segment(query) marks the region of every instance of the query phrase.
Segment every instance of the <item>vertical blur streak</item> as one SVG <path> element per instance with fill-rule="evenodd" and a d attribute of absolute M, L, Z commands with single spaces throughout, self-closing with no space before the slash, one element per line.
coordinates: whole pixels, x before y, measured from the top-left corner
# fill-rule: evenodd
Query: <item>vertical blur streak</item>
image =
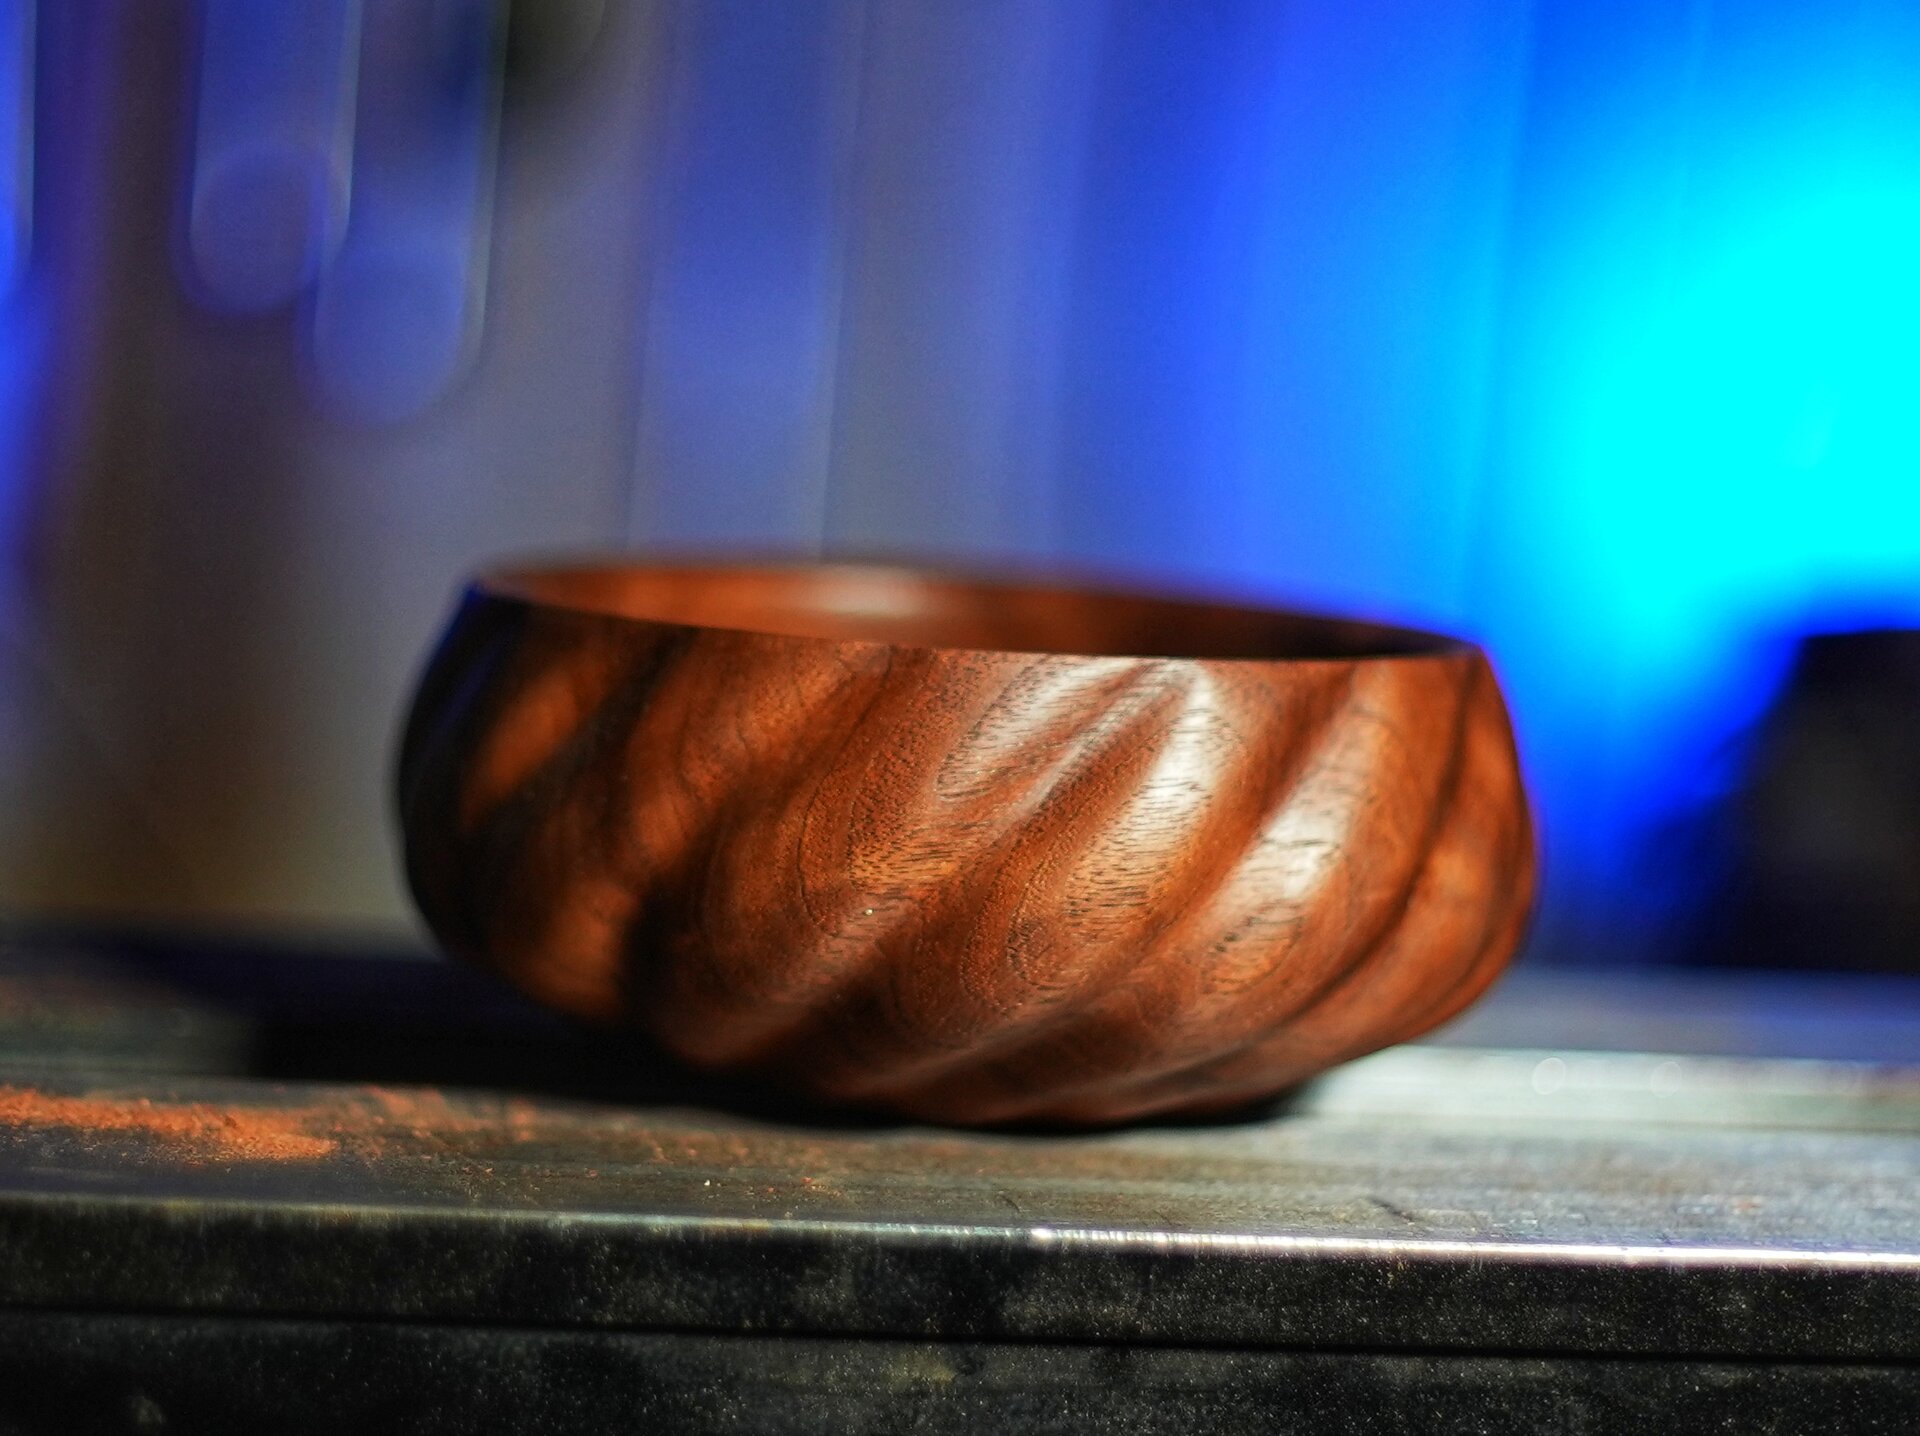
<path fill-rule="evenodd" d="M 0 0 L 0 631 L 13 627 L 27 510 L 35 497 L 30 493 L 26 429 L 46 358 L 47 326 L 41 313 L 46 306 L 33 295 L 23 293 L 35 224 L 33 201 L 35 183 L 38 25 L 35 0 Z"/>
<path fill-rule="evenodd" d="M 1454 0 L 1440 5 L 1399 0 L 1294 4 L 1272 34 L 1247 125 L 1258 140 L 1244 168 L 1249 221 L 1241 244 L 1256 258 L 1239 304 L 1247 373 L 1235 414 L 1244 436 L 1215 460 L 1240 520 L 1233 535 L 1217 535 L 1219 562 L 1335 607 L 1391 612 L 1449 628 L 1474 627 L 1467 588 L 1480 504 L 1507 231 L 1526 100 L 1534 6 L 1530 0 Z"/>
<path fill-rule="evenodd" d="M 26 266 L 32 227 L 33 158 L 35 81 L 35 0 L 0 0 L 0 303 L 11 294 Z"/>
<path fill-rule="evenodd" d="M 1506 221 L 1528 71 L 1531 0 L 1465 0 L 1441 7 L 1398 0 L 1214 0 L 1198 5 L 1071 0 L 813 0 L 782 6 L 686 1 L 679 9 L 668 174 L 644 340 L 633 537 L 652 546 L 814 545 L 835 549 L 1037 559 L 1237 583 L 1320 603 L 1450 624 L 1464 623 Z"/>
<path fill-rule="evenodd" d="M 310 284 L 341 238 L 347 213 L 360 0 L 203 0 L 193 168 L 188 214 L 188 241 L 194 277 L 213 305 L 239 312 L 262 312 L 288 304 Z"/>
<path fill-rule="evenodd" d="M 366 13 L 362 47 L 350 218 L 338 255 L 321 273 L 312 312 L 312 359 L 321 391 L 345 417 L 387 422 L 412 416 L 441 395 L 460 377 L 475 353 L 481 323 L 491 220 L 503 50 L 496 0 L 384 0 Z"/>
<path fill-rule="evenodd" d="M 1266 105 L 1277 100 L 1285 32 L 1302 6 L 1226 0 L 1212 5 L 1118 5 L 1109 10 L 1085 135 L 1088 148 L 1070 298 L 1071 355 L 1063 404 L 1061 525 L 1069 547 L 1106 567 L 1201 570 L 1247 543 L 1246 489 L 1238 462 L 1248 440 L 1239 407 L 1253 385 L 1271 379 L 1250 367 L 1250 288 L 1267 269 L 1292 273 L 1298 257 L 1285 251 L 1262 255 L 1251 242 L 1260 188 L 1250 182 Z M 1303 193 L 1287 201 L 1318 206 L 1321 197 Z M 1320 93 L 1321 104 L 1340 105 L 1338 97 Z"/>
<path fill-rule="evenodd" d="M 813 547 L 821 538 L 849 210 L 848 180 L 868 0 L 682 0 L 674 15 L 674 89 L 667 125 L 671 158 L 660 183 L 653 282 L 644 315 L 632 536 L 655 546 Z"/>
<path fill-rule="evenodd" d="M 1414 5 L 1402 0 L 1213 0 L 1207 4 L 998 4 L 948 8 L 895 4 L 874 48 L 875 95 L 863 120 L 862 215 L 835 481 L 841 532 L 868 543 L 1048 552 L 1070 563 L 1268 590 L 1306 602 L 1455 624 L 1462 621 L 1505 221 L 1527 73 L 1529 0 Z"/>
<path fill-rule="evenodd" d="M 856 176 L 860 204 L 852 243 L 836 401 L 829 542 L 845 549 L 1027 556 L 1057 549 L 1059 424 L 1075 247 L 1087 238 L 1079 210 L 1094 80 L 1111 6 L 1083 0 L 973 0 L 963 5 L 929 5 L 920 0 L 873 0 Z"/>

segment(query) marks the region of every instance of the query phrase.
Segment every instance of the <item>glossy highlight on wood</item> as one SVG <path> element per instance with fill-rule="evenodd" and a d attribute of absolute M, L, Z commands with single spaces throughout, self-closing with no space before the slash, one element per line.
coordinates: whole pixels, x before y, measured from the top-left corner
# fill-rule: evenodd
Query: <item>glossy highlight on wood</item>
<path fill-rule="evenodd" d="M 424 916 L 447 949 L 580 1018 L 635 1025 L 691 1065 L 763 1074 L 827 1100 L 953 1123 L 1112 1122 L 1151 1114 L 1229 1109 L 1275 1093 L 1336 1063 L 1425 1031 L 1461 1009 L 1494 979 L 1517 945 L 1533 894 L 1534 844 L 1507 716 L 1488 662 L 1474 647 L 1427 635 L 1225 604 L 880 567 L 608 564 L 498 574 L 471 587 L 422 680 L 403 740 L 398 789 L 409 879 Z"/>

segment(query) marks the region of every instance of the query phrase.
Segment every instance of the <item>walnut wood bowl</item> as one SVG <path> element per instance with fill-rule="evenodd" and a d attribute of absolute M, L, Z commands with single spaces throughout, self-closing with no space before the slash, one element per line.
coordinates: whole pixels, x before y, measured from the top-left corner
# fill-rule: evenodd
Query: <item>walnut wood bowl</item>
<path fill-rule="evenodd" d="M 569 1014 L 636 1025 L 691 1065 L 764 1074 L 819 1098 L 956 1123 L 1091 1122 L 1238 1106 L 1443 1021 L 1488 986 L 1515 948 L 1530 904 L 1535 854 L 1507 716 L 1488 663 L 1472 646 L 1416 633 L 1214 603 L 983 581 L 879 567 L 656 567 L 627 565 L 501 573 L 472 587 L 425 674 L 404 737 L 398 782 L 408 873 L 420 907 L 444 946 Z"/>

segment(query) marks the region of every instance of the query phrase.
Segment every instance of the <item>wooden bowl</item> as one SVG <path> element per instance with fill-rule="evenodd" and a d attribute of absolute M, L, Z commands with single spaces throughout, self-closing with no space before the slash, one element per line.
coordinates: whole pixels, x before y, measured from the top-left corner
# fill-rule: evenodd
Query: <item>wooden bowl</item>
<path fill-rule="evenodd" d="M 1535 854 L 1507 716 L 1488 662 L 1471 646 L 1426 635 L 1246 607 L 864 567 L 660 567 L 627 565 L 500 573 L 472 587 L 424 676 L 404 737 L 398 782 L 408 873 L 420 907 L 444 946 L 569 1014 L 633 1024 L 699 1068 L 757 1072 L 820 1098 L 955 1123 L 1088 1122 L 1238 1106 L 1443 1021 L 1484 990 L 1512 954 L 1530 905 Z"/>

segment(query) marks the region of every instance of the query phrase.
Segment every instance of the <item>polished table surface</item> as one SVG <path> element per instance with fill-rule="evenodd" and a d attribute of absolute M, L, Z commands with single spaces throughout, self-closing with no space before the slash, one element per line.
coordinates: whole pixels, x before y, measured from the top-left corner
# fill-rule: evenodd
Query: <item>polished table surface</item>
<path fill-rule="evenodd" d="M 124 1429 L 210 1399 L 183 1371 L 219 1372 L 228 1397 L 265 1402 L 303 1370 L 367 1370 L 353 1390 L 426 1393 L 449 1370 L 493 1412 L 557 1422 L 556 1397 L 624 1399 L 691 1429 L 953 1429 L 1171 1429 L 1207 1404 L 1219 1429 L 1419 1430 L 1460 1422 L 1607 1423 L 1637 1409 L 1763 1412 L 1846 1418 L 1831 1429 L 1896 1430 L 1920 1394 L 1920 986 L 1892 979 L 1521 972 L 1437 1038 L 1354 1063 L 1266 1109 L 1226 1121 L 1082 1133 L 945 1131 L 808 1111 L 762 1091 L 688 1079 L 623 1043 L 551 1022 L 485 981 L 420 958 L 39 938 L 0 947 L 0 1349 L 29 1354 L 40 1386 L 0 1385 L 0 1429 Z M 35 1426 L 7 1402 L 72 1403 L 77 1386 L 101 1395 L 93 1425 Z"/>

